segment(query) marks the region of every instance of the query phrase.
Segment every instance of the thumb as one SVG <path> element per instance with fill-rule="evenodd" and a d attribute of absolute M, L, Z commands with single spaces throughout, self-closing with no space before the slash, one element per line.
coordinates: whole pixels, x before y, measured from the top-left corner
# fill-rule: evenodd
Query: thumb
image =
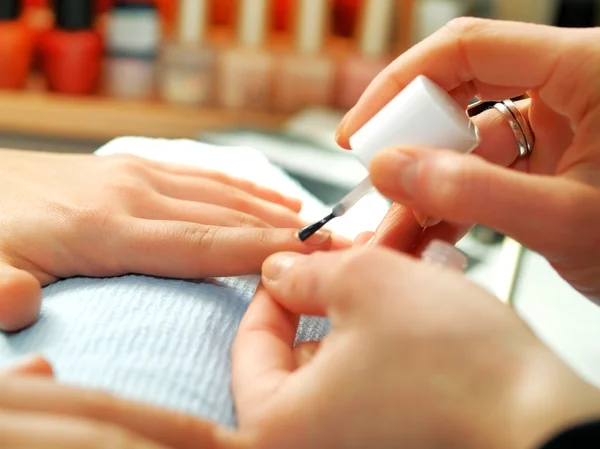
<path fill-rule="evenodd" d="M 573 231 L 581 229 L 583 225 L 596 222 L 591 215 L 599 213 L 584 205 L 600 201 L 597 189 L 571 178 L 526 174 L 491 164 L 476 156 L 458 154 L 449 150 L 427 149 L 397 149 L 384 150 L 373 159 L 370 172 L 375 187 L 388 198 L 423 213 L 453 223 L 486 225 L 514 238 L 534 250 L 544 252 L 551 251 L 566 240 L 573 241 Z"/>
<path fill-rule="evenodd" d="M 18 269 L 6 263 L 0 261 L 0 330 L 12 332 L 22 329 L 32 324 L 37 319 L 41 305 L 41 287 L 39 282 L 33 275 L 26 271 Z"/>
<path fill-rule="evenodd" d="M 53 369 L 50 363 L 43 357 L 38 355 L 34 355 L 29 357 L 26 359 L 19 362 L 0 373 L 0 376 L 32 376 L 53 377 Z"/>

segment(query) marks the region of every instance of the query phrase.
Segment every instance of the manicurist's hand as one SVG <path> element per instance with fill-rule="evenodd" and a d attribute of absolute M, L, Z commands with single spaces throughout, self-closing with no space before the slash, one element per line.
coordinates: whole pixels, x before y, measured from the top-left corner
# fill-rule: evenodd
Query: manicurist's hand
<path fill-rule="evenodd" d="M 304 224 L 297 215 L 301 203 L 270 190 L 211 171 L 150 161 L 129 156 L 112 156 L 70 155 L 0 150 L 0 330 L 15 330 L 32 323 L 37 316 L 40 305 L 40 287 L 58 279 L 77 275 L 94 276 L 110 276 L 134 273 L 183 278 L 236 275 L 258 273 L 263 260 L 275 251 L 289 250 L 304 253 L 331 248 L 333 240 L 324 232 L 304 242 L 296 238 L 296 231 Z"/>
<path fill-rule="evenodd" d="M 188 416 L 137 403 L 126 401 L 101 392 L 63 386 L 48 378 L 52 373 L 50 365 L 41 357 L 35 357 L 0 373 L 0 448 L 86 449 L 92 448 L 105 449 L 131 448 L 142 449 L 249 449 L 248 441 L 210 423 Z"/>
<path fill-rule="evenodd" d="M 390 148 L 373 160 L 370 172 L 375 185 L 387 197 L 397 202 L 375 236 L 376 243 L 405 250 L 434 237 L 456 240 L 474 223 L 480 223 L 499 230 L 545 256 L 564 278 L 582 293 L 595 300 L 600 300 L 600 103 L 600 49 L 597 45 L 600 29 L 568 29 L 537 25 L 477 19 L 460 19 L 452 22 L 402 55 L 377 77 L 340 126 L 338 139 L 341 145 L 348 146 L 348 138 L 416 76 L 422 73 L 446 90 L 465 108 L 469 99 L 476 96 L 483 100 L 504 100 L 527 92 L 531 98 L 516 103 L 535 133 L 535 144 L 531 155 L 518 159 L 517 143 L 507 121 L 495 110 L 488 110 L 473 119 L 481 130 L 482 143 L 474 155 L 466 156 L 447 151 L 422 148 Z M 431 225 L 442 219 L 443 223 L 429 228 L 423 233 L 406 207 L 416 211 L 422 224 Z"/>
<path fill-rule="evenodd" d="M 580 379 L 538 340 L 530 330 L 509 308 L 455 271 L 423 263 L 388 249 L 373 247 L 305 256 L 291 253 L 278 254 L 266 260 L 263 271 L 263 288 L 259 291 L 242 322 L 233 350 L 233 389 L 240 428 L 264 448 L 360 448 L 533 449 L 572 422 L 600 416 L 600 392 Z M 293 347 L 299 314 L 330 316 L 332 329 L 322 342 Z"/>

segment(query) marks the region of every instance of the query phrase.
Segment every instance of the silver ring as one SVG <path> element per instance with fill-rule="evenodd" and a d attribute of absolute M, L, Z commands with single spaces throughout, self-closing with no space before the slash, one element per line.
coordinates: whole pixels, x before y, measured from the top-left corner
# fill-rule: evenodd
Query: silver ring
<path fill-rule="evenodd" d="M 508 99 L 503 101 L 505 105 L 510 111 L 516 120 L 525 136 L 525 138 L 527 145 L 528 153 L 532 152 L 535 142 L 535 137 L 533 132 L 527 120 L 512 100 Z"/>
<path fill-rule="evenodd" d="M 504 101 L 496 103 L 492 106 L 497 110 L 498 110 L 507 121 L 512 130 L 517 142 L 520 157 L 526 156 L 530 153 L 533 147 L 532 139 L 528 140 L 526 132 L 524 131 L 524 127 L 529 128 L 527 123 L 514 104 L 511 100 L 504 100 Z M 513 109 L 517 114 L 513 113 Z M 518 119 L 520 115 L 521 120 Z"/>

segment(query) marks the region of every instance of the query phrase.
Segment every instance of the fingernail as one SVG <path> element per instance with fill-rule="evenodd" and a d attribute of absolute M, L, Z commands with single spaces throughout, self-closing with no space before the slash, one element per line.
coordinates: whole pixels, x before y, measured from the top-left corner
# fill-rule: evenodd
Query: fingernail
<path fill-rule="evenodd" d="M 319 246 L 331 239 L 332 235 L 330 231 L 326 230 L 319 230 L 305 241 L 306 244 L 313 246 Z"/>
<path fill-rule="evenodd" d="M 431 241 L 422 253 L 421 255 L 421 259 L 429 263 L 441 265 L 464 272 L 467 268 L 468 262 L 467 256 L 453 245 L 441 240 L 435 240 Z"/>
<path fill-rule="evenodd" d="M 394 151 L 392 160 L 390 161 L 393 165 L 392 167 L 396 176 L 399 177 L 397 184 L 404 192 L 397 192 L 407 197 L 411 197 L 414 196 L 417 186 L 417 181 L 419 166 L 419 162 L 416 156 L 412 152 L 402 151 Z"/>
<path fill-rule="evenodd" d="M 262 274 L 263 279 L 270 281 L 276 281 L 282 277 L 293 265 L 301 255 L 297 253 L 279 253 L 268 258 L 263 265 Z"/>
<path fill-rule="evenodd" d="M 415 218 L 422 228 L 431 227 L 436 225 L 440 223 L 441 221 L 442 220 L 436 218 L 430 217 L 426 215 L 419 212 L 414 212 L 414 214 Z"/>

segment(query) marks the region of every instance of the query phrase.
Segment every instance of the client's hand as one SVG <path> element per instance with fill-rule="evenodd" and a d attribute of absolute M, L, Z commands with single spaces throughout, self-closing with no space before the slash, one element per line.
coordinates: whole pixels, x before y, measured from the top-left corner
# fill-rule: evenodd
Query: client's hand
<path fill-rule="evenodd" d="M 327 233 L 321 233 L 303 243 L 296 236 L 297 229 L 305 224 L 298 218 L 299 202 L 245 181 L 201 169 L 160 163 L 129 156 L 98 157 L 89 155 L 63 155 L 2 150 L 0 158 L 0 330 L 15 330 L 34 322 L 40 307 L 40 287 L 58 279 L 77 275 L 94 276 L 115 276 L 131 272 L 171 277 L 190 278 L 258 273 L 261 264 L 268 255 L 282 250 L 306 253 L 331 247 L 331 239 Z"/>
<path fill-rule="evenodd" d="M 545 347 L 510 309 L 457 272 L 423 263 L 383 248 L 372 248 L 309 255 L 279 254 L 266 260 L 263 271 L 264 288 L 255 297 L 241 325 L 233 353 L 233 386 L 240 429 L 253 436 L 261 448 L 378 448 L 531 449 L 571 422 L 600 415 L 600 392 L 583 381 Z M 317 347 L 316 343 L 292 348 L 299 314 L 330 316 L 333 329 Z"/>
<path fill-rule="evenodd" d="M 46 370 L 50 367 L 43 359 L 38 358 L 0 375 L 0 448 L 82 449 L 87 448 L 109 449 L 126 448 L 153 449 L 167 448 L 176 449 L 240 449 L 248 447 L 246 441 L 212 424 L 189 416 L 123 400 L 100 392 L 66 387 L 44 378 L 31 376 L 31 374 L 49 374 L 41 372 L 40 367 L 45 366 Z"/>

